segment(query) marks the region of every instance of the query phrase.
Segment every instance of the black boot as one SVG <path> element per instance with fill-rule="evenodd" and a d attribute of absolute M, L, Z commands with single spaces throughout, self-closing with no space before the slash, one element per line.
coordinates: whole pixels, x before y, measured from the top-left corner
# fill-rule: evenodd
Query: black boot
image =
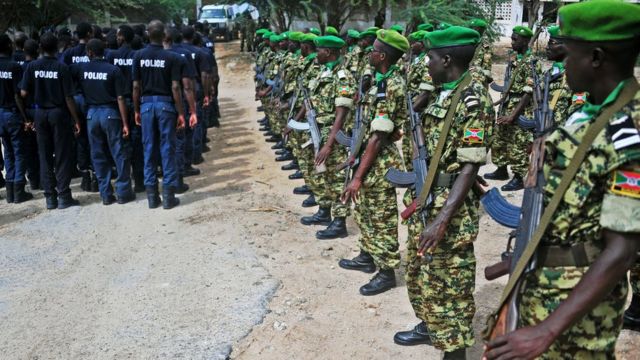
<path fill-rule="evenodd" d="M 69 192 L 68 194 L 64 195 L 59 195 L 58 198 L 58 209 L 65 209 L 73 206 L 77 206 L 80 205 L 79 201 L 73 198 L 72 197 L 71 193 Z"/>
<path fill-rule="evenodd" d="M 385 270 L 380 270 L 370 281 L 370 282 L 364 285 L 360 289 L 360 294 L 364 296 L 370 296 L 379 294 L 388 291 L 396 286 L 395 273 L 393 269 L 389 269 Z"/>
<path fill-rule="evenodd" d="M 5 182 L 6 194 L 6 199 L 7 203 L 14 203 L 15 199 L 14 194 L 14 186 L 13 182 Z"/>
<path fill-rule="evenodd" d="M 200 164 L 204 162 L 204 158 L 201 156 L 199 156 L 199 157 L 193 160 L 192 163 L 192 164 L 196 165 Z"/>
<path fill-rule="evenodd" d="M 53 210 L 58 208 L 58 203 L 57 196 L 55 195 L 51 196 L 49 196 L 45 198 L 46 204 L 46 208 L 49 210 Z"/>
<path fill-rule="evenodd" d="M 126 196 L 118 197 L 117 202 L 119 204 L 125 204 L 129 202 L 134 201 L 136 198 L 135 192 L 132 192 Z"/>
<path fill-rule="evenodd" d="M 324 208 L 320 207 L 316 213 L 311 216 L 306 216 L 301 218 L 301 223 L 304 225 L 329 225 L 331 221 L 331 208 Z"/>
<path fill-rule="evenodd" d="M 178 185 L 175 189 L 175 193 L 180 194 L 182 194 L 189 190 L 189 186 L 188 185 L 184 183 L 183 176 L 179 175 L 178 178 Z"/>
<path fill-rule="evenodd" d="M 201 174 L 201 173 L 200 169 L 194 168 L 194 167 L 190 165 L 184 169 L 184 177 L 196 176 Z"/>
<path fill-rule="evenodd" d="M 330 225 L 326 229 L 318 231 L 316 234 L 316 238 L 320 240 L 343 238 L 348 236 L 346 225 L 345 217 L 334 217 L 334 218 Z"/>
<path fill-rule="evenodd" d="M 257 109 L 258 112 L 260 112 L 264 111 L 264 107 L 262 106 L 258 106 Z"/>
<path fill-rule="evenodd" d="M 623 319 L 623 328 L 635 331 L 640 331 L 640 295 L 634 294 L 632 298 L 632 301 L 628 309 L 625 311 Z"/>
<path fill-rule="evenodd" d="M 299 170 L 299 166 L 296 160 L 293 160 L 291 163 L 281 166 L 281 170 L 286 171 L 295 170 Z"/>
<path fill-rule="evenodd" d="M 443 360 L 466 360 L 466 348 L 461 348 L 463 349 L 457 349 L 453 351 L 447 352 L 444 353 L 444 355 Z"/>
<path fill-rule="evenodd" d="M 524 187 L 523 180 L 521 176 L 516 174 L 515 173 L 513 179 L 506 184 L 501 187 L 502 192 L 503 191 L 515 191 L 522 190 Z"/>
<path fill-rule="evenodd" d="M 307 185 L 302 185 L 304 186 L 297 187 L 293 189 L 293 194 L 300 195 L 309 195 L 313 193 Z"/>
<path fill-rule="evenodd" d="M 267 129 L 263 135 L 266 137 L 271 137 L 276 136 L 276 133 L 274 132 L 269 128 L 268 131 Z"/>
<path fill-rule="evenodd" d="M 407 331 L 401 331 L 396 333 L 394 337 L 394 342 L 399 345 L 407 346 L 420 345 L 420 344 L 431 345 L 432 344 L 426 323 L 423 321 L 418 324 L 411 330 Z"/>
<path fill-rule="evenodd" d="M 265 141 L 268 142 L 276 143 L 281 140 L 281 138 L 277 136 L 273 135 L 275 136 L 272 136 L 266 139 Z"/>
<path fill-rule="evenodd" d="M 283 154 L 275 158 L 275 161 L 279 162 L 286 161 L 291 161 L 295 159 L 295 158 L 291 152 L 288 151 Z"/>
<path fill-rule="evenodd" d="M 284 143 L 282 140 L 280 141 L 272 146 L 271 145 L 271 149 L 276 150 L 285 148 L 284 147 Z"/>
<path fill-rule="evenodd" d="M 310 194 L 309 197 L 302 202 L 302 207 L 306 208 L 311 207 L 317 206 L 318 205 L 315 199 L 315 198 L 314 194 Z"/>
<path fill-rule="evenodd" d="M 154 209 L 159 207 L 161 202 L 157 185 L 155 186 L 146 186 L 146 190 L 148 202 L 148 206 L 150 209 Z"/>
<path fill-rule="evenodd" d="M 102 200 L 103 205 L 107 206 L 113 204 L 115 201 L 116 203 L 116 198 L 114 195 L 110 195 L 106 197 L 101 198 L 103 199 Z"/>
<path fill-rule="evenodd" d="M 134 178 L 134 186 L 133 191 L 136 193 L 141 193 L 145 191 L 145 187 L 143 177 L 137 178 L 138 177 Z"/>
<path fill-rule="evenodd" d="M 90 192 L 91 190 L 91 175 L 89 171 L 88 170 L 85 170 L 81 171 L 81 190 L 85 191 L 86 192 Z"/>
<path fill-rule="evenodd" d="M 361 271 L 367 273 L 372 273 L 376 271 L 376 266 L 374 262 L 373 257 L 368 253 L 362 250 L 359 255 L 352 259 L 341 259 L 339 262 L 339 266 L 344 269 Z"/>
<path fill-rule="evenodd" d="M 288 150 L 283 148 L 284 149 L 280 149 L 276 151 L 275 150 L 275 155 L 282 155 L 289 151 Z"/>
<path fill-rule="evenodd" d="M 14 203 L 20 203 L 31 200 L 35 197 L 30 193 L 25 191 L 25 188 L 26 184 L 24 183 L 15 183 L 14 186 Z"/>
<path fill-rule="evenodd" d="M 270 127 L 266 124 L 263 125 L 263 126 L 259 128 L 259 131 L 265 132 L 270 130 Z"/>
<path fill-rule="evenodd" d="M 91 187 L 90 191 L 95 193 L 99 192 L 99 187 L 97 178 L 94 171 L 90 171 L 91 175 Z"/>
<path fill-rule="evenodd" d="M 485 174 L 484 177 L 485 179 L 494 180 L 508 180 L 509 178 L 508 171 L 506 166 L 499 166 L 494 172 Z"/>
<path fill-rule="evenodd" d="M 290 180 L 303 179 L 303 173 L 299 170 L 298 170 L 294 173 L 289 175 L 288 177 Z"/>
<path fill-rule="evenodd" d="M 171 187 L 167 187 L 169 188 L 163 188 L 163 194 L 162 203 L 163 209 L 171 209 L 179 205 L 180 204 L 180 200 L 176 198 L 175 197 L 175 190 Z"/>

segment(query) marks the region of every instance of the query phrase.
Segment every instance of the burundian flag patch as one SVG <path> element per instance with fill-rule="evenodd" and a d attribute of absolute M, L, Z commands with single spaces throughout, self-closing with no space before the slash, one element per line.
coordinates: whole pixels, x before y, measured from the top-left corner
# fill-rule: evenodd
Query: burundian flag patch
<path fill-rule="evenodd" d="M 586 101 L 586 93 L 582 92 L 580 93 L 575 93 L 572 97 L 572 101 L 574 104 L 581 105 L 585 103 Z"/>
<path fill-rule="evenodd" d="M 339 94 L 342 96 L 346 96 L 349 95 L 350 91 L 350 87 L 348 86 L 340 86 L 339 90 Z"/>
<path fill-rule="evenodd" d="M 379 113 L 374 117 L 373 121 L 380 120 L 390 120 L 388 114 L 384 113 Z"/>
<path fill-rule="evenodd" d="M 483 143 L 484 139 L 485 133 L 484 129 L 480 128 L 468 128 L 464 130 L 463 142 L 471 144 L 479 144 Z"/>
<path fill-rule="evenodd" d="M 627 171 L 617 170 L 613 172 L 613 184 L 611 188 L 611 191 L 616 194 L 636 198 L 640 198 L 640 173 L 632 171 Z"/>

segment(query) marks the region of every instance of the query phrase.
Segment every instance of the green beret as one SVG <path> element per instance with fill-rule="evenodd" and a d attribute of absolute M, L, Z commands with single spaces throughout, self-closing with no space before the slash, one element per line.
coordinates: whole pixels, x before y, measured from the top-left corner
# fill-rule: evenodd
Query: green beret
<path fill-rule="evenodd" d="M 262 37 L 264 39 L 270 39 L 270 36 L 274 34 L 270 31 L 268 31 L 264 33 Z"/>
<path fill-rule="evenodd" d="M 301 41 L 301 37 L 304 35 L 302 32 L 294 31 L 293 31 L 288 34 L 288 36 L 289 40 L 298 42 Z"/>
<path fill-rule="evenodd" d="M 325 36 L 317 37 L 314 41 L 316 47 L 325 48 L 335 48 L 339 49 L 345 46 L 346 45 L 345 41 L 340 38 L 336 36 L 330 35 Z"/>
<path fill-rule="evenodd" d="M 265 28 L 260 28 L 262 29 L 258 29 L 255 33 L 257 35 L 261 36 L 267 32 L 269 32 L 269 30 Z"/>
<path fill-rule="evenodd" d="M 281 36 L 277 34 L 271 34 L 269 37 L 269 41 L 273 43 L 276 43 L 281 41 Z"/>
<path fill-rule="evenodd" d="M 468 24 L 469 27 L 474 27 L 486 29 L 488 25 L 486 21 L 482 19 L 474 18 L 470 20 Z"/>
<path fill-rule="evenodd" d="M 355 39 L 359 39 L 360 37 L 360 32 L 354 29 L 349 29 L 347 32 L 347 36 Z"/>
<path fill-rule="evenodd" d="M 424 37 L 428 32 L 429 31 L 420 30 L 410 34 L 408 38 L 409 41 L 422 41 Z"/>
<path fill-rule="evenodd" d="M 313 43 L 314 41 L 318 36 L 312 33 L 307 33 L 302 35 L 300 41 L 303 42 L 311 42 Z"/>
<path fill-rule="evenodd" d="M 473 45 L 477 45 L 480 39 L 480 34 L 476 31 L 466 27 L 456 26 L 451 26 L 449 28 L 428 33 L 424 37 L 425 46 L 429 49 L 435 49 L 440 48 Z"/>
<path fill-rule="evenodd" d="M 366 37 L 369 36 L 375 36 L 377 35 L 377 31 L 380 30 L 379 28 L 374 26 L 375 27 L 371 27 L 365 30 L 364 32 L 360 33 L 360 38 Z"/>
<path fill-rule="evenodd" d="M 289 39 L 289 35 L 290 31 L 286 31 L 280 34 L 281 38 L 280 41 L 286 40 Z"/>
<path fill-rule="evenodd" d="M 560 27 L 556 25 L 552 26 L 549 26 L 547 30 L 551 38 L 556 38 L 560 36 Z"/>
<path fill-rule="evenodd" d="M 586 41 L 615 41 L 626 40 L 640 36 L 640 6 L 619 0 L 593 0 L 591 1 L 567 5 L 560 8 L 559 13 L 559 17 L 562 36 L 569 38 Z"/>
<path fill-rule="evenodd" d="M 382 29 L 377 32 L 377 40 L 391 47 L 404 53 L 408 51 L 410 47 L 408 40 L 404 36 L 393 30 L 388 30 Z"/>
<path fill-rule="evenodd" d="M 434 31 L 434 28 L 432 24 L 428 23 L 425 23 L 418 25 L 417 30 L 420 31 L 425 31 L 429 32 Z"/>
<path fill-rule="evenodd" d="M 403 26 L 399 25 L 400 24 L 395 24 L 388 29 L 393 30 L 401 34 L 405 31 L 404 30 Z"/>
<path fill-rule="evenodd" d="M 325 29 L 325 35 L 330 35 L 339 36 L 339 32 L 338 31 L 335 27 L 329 26 L 328 25 Z"/>
<path fill-rule="evenodd" d="M 529 27 L 520 25 L 519 26 L 515 26 L 512 31 L 516 34 L 525 37 L 531 37 L 533 36 L 533 32 Z"/>
<path fill-rule="evenodd" d="M 321 33 L 320 29 L 313 27 L 311 28 L 309 28 L 309 32 L 318 36 L 322 35 L 321 34 Z"/>
<path fill-rule="evenodd" d="M 453 26 L 453 25 L 446 22 L 440 22 L 438 26 L 438 30 L 444 30 L 449 28 Z"/>

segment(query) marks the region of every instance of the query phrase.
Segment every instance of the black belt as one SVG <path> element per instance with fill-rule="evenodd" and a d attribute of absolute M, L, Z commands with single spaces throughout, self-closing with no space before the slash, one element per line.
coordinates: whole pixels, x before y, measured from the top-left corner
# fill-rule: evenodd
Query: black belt
<path fill-rule="evenodd" d="M 588 266 L 594 262 L 601 252 L 600 249 L 589 243 L 582 243 L 569 246 L 540 246 L 537 253 L 537 258 L 541 267 L 562 267 L 566 266 L 577 267 L 584 267 Z"/>
<path fill-rule="evenodd" d="M 166 102 L 173 103 L 173 97 L 169 96 L 143 96 L 141 97 L 141 101 L 142 103 L 159 102 Z"/>

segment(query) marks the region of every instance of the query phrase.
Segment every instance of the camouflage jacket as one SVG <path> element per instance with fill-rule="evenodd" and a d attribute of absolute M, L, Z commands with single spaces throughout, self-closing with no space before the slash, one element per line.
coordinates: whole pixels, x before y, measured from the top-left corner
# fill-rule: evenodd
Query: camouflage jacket
<path fill-rule="evenodd" d="M 354 79 L 350 72 L 344 68 L 343 59 L 338 59 L 336 63 L 322 65 L 318 76 L 309 82 L 309 90 L 312 103 L 317 113 L 317 123 L 328 128 L 335 121 L 336 107 L 345 107 L 352 109 L 354 105 L 353 99 L 356 91 L 356 84 Z"/>
<path fill-rule="evenodd" d="M 285 57 L 283 67 L 284 65 L 284 76 L 285 86 L 284 93 L 287 97 L 292 96 L 296 89 L 297 85 L 297 79 L 300 74 L 302 70 L 303 59 L 298 50 L 296 53 L 290 53 Z"/>
<path fill-rule="evenodd" d="M 486 82 L 487 84 L 491 82 L 492 76 L 491 72 L 492 68 L 492 43 L 487 33 L 482 36 L 480 43 L 477 46 L 475 54 L 471 62 L 470 71 L 476 80 Z"/>
<path fill-rule="evenodd" d="M 456 106 L 453 122 L 449 132 L 444 150 L 437 169 L 438 173 L 458 173 L 465 163 L 485 164 L 488 148 L 488 139 L 492 131 L 492 124 L 494 116 L 494 111 L 491 98 L 485 85 L 472 77 L 471 83 L 462 91 L 460 101 Z M 458 85 L 454 88 L 446 84 L 439 88 L 439 93 L 422 114 L 424 139 L 428 154 L 433 154 L 437 146 L 446 115 L 451 105 L 453 94 Z M 438 209 L 445 205 L 450 189 L 445 187 L 438 187 L 434 186 L 432 192 L 434 199 L 433 209 Z M 468 197 L 475 196 L 470 192 Z M 468 72 L 465 76 L 472 76 Z M 429 169 L 429 171 L 436 171 L 436 169 Z"/>
<path fill-rule="evenodd" d="M 304 58 L 300 63 L 300 67 L 299 76 L 301 76 L 302 84 L 303 88 L 308 89 L 310 88 L 310 82 L 318 76 L 321 68 L 316 59 L 318 53 L 313 53 Z M 303 106 L 303 94 L 299 94 L 295 106 L 296 110 Z"/>
<path fill-rule="evenodd" d="M 431 91 L 435 90 L 431 77 L 429 73 L 428 64 L 429 59 L 425 52 L 419 55 L 412 61 L 407 78 L 408 78 L 408 84 L 407 84 L 409 92 L 415 95 L 423 91 Z"/>
<path fill-rule="evenodd" d="M 525 94 L 531 94 L 533 91 L 533 83 L 534 85 L 532 62 L 536 59 L 529 51 L 523 55 L 517 55 L 516 59 L 512 61 L 512 73 L 510 81 L 513 83 L 510 89 L 507 97 L 505 106 L 503 108 L 503 113 L 497 115 L 507 115 L 511 113 Z M 531 103 L 525 109 L 524 113 L 522 114 L 531 119 L 533 115 L 533 107 Z M 539 63 L 536 62 L 535 70 L 538 74 L 542 72 Z"/>
<path fill-rule="evenodd" d="M 549 104 L 550 108 L 553 112 L 555 126 L 559 126 L 567 119 L 570 114 L 576 110 L 580 105 L 584 104 L 583 96 L 574 96 L 573 92 L 569 87 L 566 81 L 566 76 L 561 76 L 550 83 L 549 88 Z M 554 66 L 549 71 L 553 77 L 562 72 L 564 72 L 561 67 Z"/>
<path fill-rule="evenodd" d="M 362 148 L 364 150 L 368 141 L 375 132 L 380 132 L 389 135 L 399 129 L 403 129 L 407 118 L 407 112 L 405 94 L 405 82 L 398 68 L 394 66 L 386 79 L 379 78 L 365 95 L 362 121 L 366 132 Z M 398 149 L 394 143 L 389 141 L 384 144 L 371 168 L 363 181 L 363 188 L 389 188 L 394 186 L 384 178 L 388 169 L 392 167 L 402 169 L 402 160 Z"/>
<path fill-rule="evenodd" d="M 613 116 L 606 127 L 596 138 L 590 148 L 572 183 L 566 193 L 543 237 L 543 244 L 566 245 L 588 242 L 600 248 L 605 247 L 600 232 L 604 228 L 623 233 L 640 232 L 640 131 L 640 91 L 634 99 Z M 601 109 L 587 103 L 573 114 L 546 139 L 544 172 L 546 180 L 544 199 L 547 205 L 561 180 L 563 172 L 568 166 L 589 125 L 593 123 L 604 108 L 616 99 L 615 90 L 604 103 Z"/>
<path fill-rule="evenodd" d="M 361 58 L 363 55 L 363 51 L 359 45 L 355 45 L 349 50 L 348 50 L 344 56 L 345 67 L 352 73 L 352 75 L 356 76 Z"/>

